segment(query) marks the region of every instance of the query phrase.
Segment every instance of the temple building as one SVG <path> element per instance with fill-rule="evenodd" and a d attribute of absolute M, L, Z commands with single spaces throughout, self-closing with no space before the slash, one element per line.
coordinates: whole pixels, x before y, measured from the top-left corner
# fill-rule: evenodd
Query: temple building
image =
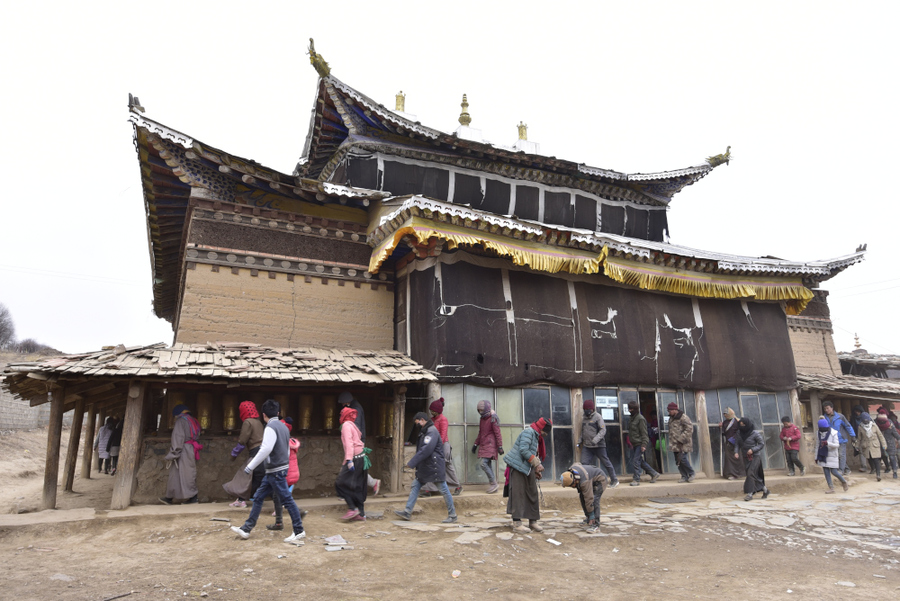
<path fill-rule="evenodd" d="M 477 401 L 490 400 L 498 415 L 505 445 L 540 415 L 553 420 L 547 467 L 553 479 L 572 462 L 579 437 L 582 401 L 592 398 L 608 424 L 608 453 L 621 474 L 630 471 L 623 454 L 628 401 L 638 401 L 647 419 L 658 419 L 661 441 L 667 435 L 666 405 L 675 401 L 695 423 L 694 466 L 711 478 L 721 469 L 719 421 L 726 407 L 752 418 L 768 439 L 766 467 L 784 467 L 778 435 L 782 415 L 802 416 L 796 347 L 823 336 L 816 312 L 828 310 L 818 286 L 865 256 L 862 248 L 832 260 L 807 262 L 732 255 L 670 244 L 667 212 L 674 196 L 730 160 L 730 150 L 685 168 L 658 173 L 626 173 L 543 155 L 520 121 L 518 139 L 507 147 L 482 140 L 464 95 L 458 130 L 448 133 L 422 125 L 407 113 L 402 92 L 393 111 L 333 76 L 326 62 L 311 48 L 311 61 L 320 74 L 308 136 L 294 173 L 282 173 L 203 142 L 148 117 L 135 97 L 129 107 L 146 207 L 155 313 L 173 324 L 174 344 L 127 349 L 123 347 L 8 367 L 4 387 L 35 404 L 52 400 L 56 411 L 88 412 L 89 431 L 101 414 L 124 413 L 126 428 L 113 506 L 154 499 L 161 492 L 160 457 L 168 442 L 169 408 L 184 402 L 200 418 L 207 444 L 200 497 L 225 498 L 220 484 L 229 478 L 238 402 L 278 398 L 302 438 L 300 495 L 330 489 L 340 463 L 335 396 L 350 389 L 366 409 L 368 443 L 376 451 L 373 472 L 396 491 L 403 487 L 401 469 L 414 413 L 443 396 L 458 470 L 467 484 L 487 482 L 468 450 L 478 431 Z M 670 453 L 650 457 L 664 473 L 677 473 Z M 826 364 L 841 373 L 832 345 Z"/>

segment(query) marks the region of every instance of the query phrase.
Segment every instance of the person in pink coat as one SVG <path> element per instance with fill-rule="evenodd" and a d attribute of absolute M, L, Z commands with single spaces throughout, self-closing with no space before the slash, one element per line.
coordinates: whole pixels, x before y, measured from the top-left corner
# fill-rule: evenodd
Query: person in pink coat
<path fill-rule="evenodd" d="M 367 496 L 367 474 L 369 461 L 362 440 L 361 432 L 354 422 L 357 416 L 357 410 L 345 406 L 341 411 L 340 417 L 341 429 L 341 437 L 344 453 L 342 465 L 335 484 L 337 496 L 345 500 L 349 510 L 340 518 L 349 521 L 365 521 L 365 513 L 364 506 Z"/>
<path fill-rule="evenodd" d="M 806 469 L 799 460 L 800 443 L 802 436 L 800 429 L 794 424 L 789 416 L 784 416 L 782 419 L 783 426 L 781 430 L 780 437 L 783 443 L 788 471 L 789 476 L 795 476 L 795 466 L 800 468 L 800 476 L 805 476 Z"/>

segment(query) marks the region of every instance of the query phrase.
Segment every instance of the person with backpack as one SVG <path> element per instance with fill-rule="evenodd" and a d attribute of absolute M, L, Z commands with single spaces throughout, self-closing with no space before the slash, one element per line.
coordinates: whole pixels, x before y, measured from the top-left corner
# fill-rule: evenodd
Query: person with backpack
<path fill-rule="evenodd" d="M 836 477 L 841 483 L 844 491 L 848 491 L 849 485 L 839 468 L 839 453 L 840 445 L 838 432 L 832 428 L 828 419 L 823 416 L 818 420 L 818 439 L 819 443 L 815 463 L 822 468 L 828 488 L 825 494 L 831 494 L 835 493 L 832 477 Z"/>
<path fill-rule="evenodd" d="M 825 401 L 822 405 L 826 418 L 833 429 L 838 432 L 840 445 L 839 452 L 839 462 L 842 475 L 847 475 L 851 472 L 847 466 L 847 461 L 846 452 L 849 439 L 856 437 L 856 433 L 847 418 L 840 413 L 835 411 L 831 401 Z"/>

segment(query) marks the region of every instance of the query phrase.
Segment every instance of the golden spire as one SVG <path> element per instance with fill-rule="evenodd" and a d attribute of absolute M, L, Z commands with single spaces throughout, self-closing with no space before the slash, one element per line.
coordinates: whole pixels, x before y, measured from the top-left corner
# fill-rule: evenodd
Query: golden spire
<path fill-rule="evenodd" d="M 463 126 L 468 126 L 471 122 L 471 118 L 468 112 L 469 105 L 467 101 L 467 97 L 466 94 L 463 94 L 462 103 L 461 102 L 462 111 L 459 117 L 459 123 Z"/>
<path fill-rule="evenodd" d="M 518 139 L 527 141 L 527 125 L 521 121 L 518 125 Z"/>
<path fill-rule="evenodd" d="M 314 67 L 321 78 L 329 76 L 330 72 L 330 67 L 320 54 L 316 53 L 314 46 L 314 42 L 313 38 L 310 38 L 310 44 L 308 49 L 308 53 L 310 57 L 310 62 Z"/>
<path fill-rule="evenodd" d="M 858 334 L 854 334 L 854 337 L 855 341 L 854 345 L 856 349 L 860 349 L 862 345 L 860 343 Z"/>
<path fill-rule="evenodd" d="M 395 110 L 405 112 L 405 94 L 401 91 L 395 96 L 396 102 Z"/>

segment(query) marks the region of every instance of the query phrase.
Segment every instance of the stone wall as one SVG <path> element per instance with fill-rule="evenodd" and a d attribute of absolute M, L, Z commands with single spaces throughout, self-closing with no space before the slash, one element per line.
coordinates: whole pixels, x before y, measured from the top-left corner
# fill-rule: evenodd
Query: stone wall
<path fill-rule="evenodd" d="M 329 496 L 335 495 L 334 483 L 343 459 L 342 445 L 339 436 L 299 437 L 302 445 L 298 455 L 300 478 L 294 489 L 294 498 Z M 218 436 L 201 437 L 201 442 L 204 446 L 198 466 L 198 481 L 199 497 L 202 502 L 231 500 L 221 486 L 230 480 L 247 459 L 246 451 L 233 462 L 230 453 L 236 442 L 236 437 Z M 168 476 L 164 458 L 169 449 L 171 439 L 167 436 L 151 436 L 145 438 L 141 465 L 137 475 L 137 486 L 133 501 L 137 503 L 157 503 L 157 498 L 164 495 Z M 373 450 L 371 473 L 373 477 L 389 479 L 388 475 L 380 470 L 380 466 L 388 464 L 391 446 L 368 443 Z"/>
<path fill-rule="evenodd" d="M 840 361 L 837 356 L 831 332 L 825 329 L 810 327 L 799 327 L 792 324 L 789 328 L 789 334 L 794 356 L 797 372 L 815 374 L 841 375 Z"/>
<path fill-rule="evenodd" d="M 289 281 L 287 274 L 242 268 L 229 269 L 198 263 L 195 268 L 187 270 L 183 298 L 177 326 L 176 343 L 204 343 L 211 340 L 238 341 L 279 347 L 316 346 L 363 349 L 393 349 L 393 310 L 394 294 L 384 282 L 356 286 L 355 283 L 323 278 L 298 276 Z"/>

